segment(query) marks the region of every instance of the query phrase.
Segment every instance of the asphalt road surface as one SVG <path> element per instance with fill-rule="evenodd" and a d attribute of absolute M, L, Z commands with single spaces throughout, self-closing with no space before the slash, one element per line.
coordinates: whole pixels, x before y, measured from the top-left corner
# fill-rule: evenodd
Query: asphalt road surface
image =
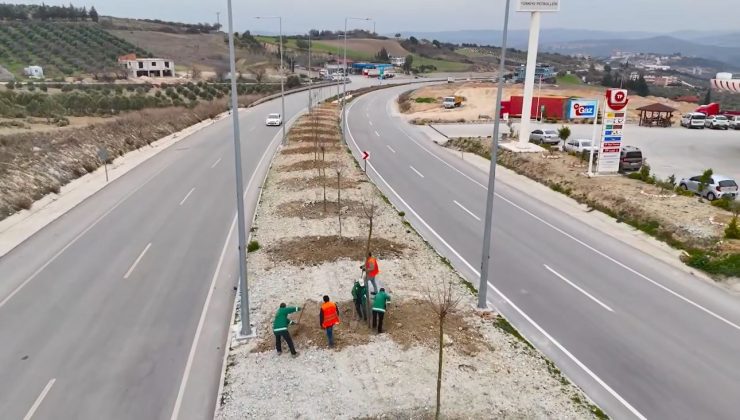
<path fill-rule="evenodd" d="M 521 185 L 496 184 L 492 256 L 488 298 L 535 346 L 555 361 L 560 368 L 614 418 L 695 419 L 736 419 L 740 409 L 740 299 L 603 233 L 578 222 L 578 217 L 550 206 L 543 198 L 530 196 Z M 405 211 L 410 222 L 474 284 L 478 284 L 488 175 L 451 156 L 395 116 L 391 101 L 407 86 L 367 94 L 352 102 L 349 109 L 349 144 L 357 158 L 361 149 L 370 152 L 369 174 L 397 207 Z"/>
<path fill-rule="evenodd" d="M 227 117 L 171 146 L 99 191 L 0 259 L 0 419 L 207 419 L 213 415 L 238 274 L 235 223 L 235 194 L 232 120 Z M 280 111 L 279 99 L 240 112 L 247 220 L 251 222 L 261 183 L 281 138 L 281 128 L 263 126 L 266 114 Z M 286 121 L 308 106 L 307 92 L 286 97 Z M 347 89 L 378 83 L 358 77 Z M 336 88 L 323 88 L 323 98 L 336 94 Z"/>
<path fill-rule="evenodd" d="M 661 178 L 666 178 L 673 174 L 677 179 L 699 175 L 711 167 L 714 172 L 740 180 L 740 130 L 731 130 L 689 129 L 678 126 L 668 128 L 642 127 L 635 124 L 628 124 L 625 129 L 625 144 L 636 146 L 642 149 L 649 165 L 654 173 Z M 493 124 L 438 124 L 434 127 L 449 137 L 463 137 L 492 136 Z M 571 138 L 592 138 L 593 130 L 591 125 L 569 124 L 572 131 Z M 563 124 L 541 124 L 533 123 L 530 129 L 545 128 L 557 129 Z"/>

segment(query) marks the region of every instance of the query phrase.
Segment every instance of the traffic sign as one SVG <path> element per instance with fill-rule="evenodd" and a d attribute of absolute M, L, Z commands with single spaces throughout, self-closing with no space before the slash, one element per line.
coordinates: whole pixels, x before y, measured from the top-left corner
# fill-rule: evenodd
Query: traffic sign
<path fill-rule="evenodd" d="M 363 153 L 362 158 L 364 160 L 368 160 L 370 155 L 368 155 L 370 154 L 366 151 L 361 152 Z"/>

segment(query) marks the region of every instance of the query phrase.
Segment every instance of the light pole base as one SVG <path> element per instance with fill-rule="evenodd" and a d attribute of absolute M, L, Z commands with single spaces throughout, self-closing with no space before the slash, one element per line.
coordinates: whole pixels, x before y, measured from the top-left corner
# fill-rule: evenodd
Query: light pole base
<path fill-rule="evenodd" d="M 251 332 L 249 335 L 245 335 L 241 334 L 242 326 L 241 322 L 240 322 L 232 326 L 233 340 L 234 343 L 241 344 L 249 340 L 257 337 L 257 328 L 255 325 L 251 325 Z"/>

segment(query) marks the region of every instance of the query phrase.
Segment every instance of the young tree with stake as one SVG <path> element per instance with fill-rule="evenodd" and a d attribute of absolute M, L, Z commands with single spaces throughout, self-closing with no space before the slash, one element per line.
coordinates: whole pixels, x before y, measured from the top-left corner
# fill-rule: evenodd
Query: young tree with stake
<path fill-rule="evenodd" d="M 441 392 L 443 363 L 444 341 L 444 326 L 447 316 L 454 311 L 461 301 L 461 296 L 455 292 L 452 278 L 434 280 L 425 290 L 427 303 L 437 317 L 439 329 L 438 332 L 438 366 L 436 392 L 436 410 L 435 419 L 439 419 L 441 410 Z"/>

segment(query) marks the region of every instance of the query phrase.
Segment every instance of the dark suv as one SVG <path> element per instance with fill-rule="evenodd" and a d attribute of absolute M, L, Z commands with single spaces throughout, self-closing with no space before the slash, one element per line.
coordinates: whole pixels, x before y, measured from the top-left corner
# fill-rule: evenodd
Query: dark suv
<path fill-rule="evenodd" d="M 636 171 L 640 170 L 644 162 L 644 158 L 642 152 L 639 148 L 632 146 L 624 146 L 622 149 L 620 154 L 619 169 L 620 172 Z"/>

